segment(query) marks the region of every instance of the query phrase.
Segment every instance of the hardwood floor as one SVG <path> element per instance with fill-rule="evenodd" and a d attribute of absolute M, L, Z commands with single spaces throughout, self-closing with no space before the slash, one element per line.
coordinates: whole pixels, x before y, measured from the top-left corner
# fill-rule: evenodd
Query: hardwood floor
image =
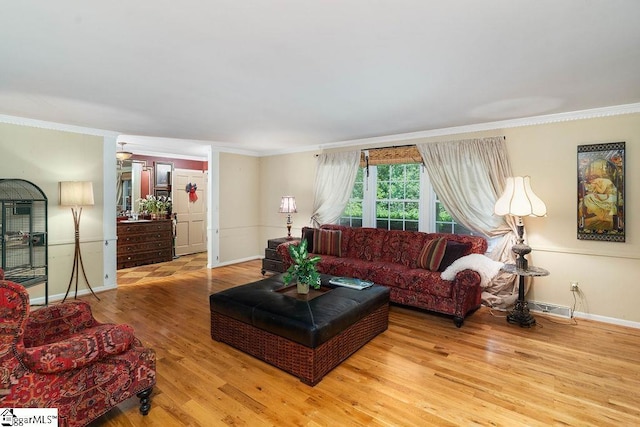
<path fill-rule="evenodd" d="M 374 339 L 332 371 L 315 387 L 306 386 L 296 378 L 252 357 L 211 339 L 208 296 L 223 289 L 261 279 L 259 260 L 210 270 L 201 270 L 128 286 L 101 293 L 99 302 L 91 297 L 82 297 L 91 303 L 95 317 L 102 321 L 132 324 L 142 342 L 157 352 L 157 385 L 152 396 L 152 410 L 146 418 L 138 413 L 138 399 L 130 399 L 98 420 L 94 425 L 115 426 L 211 426 L 222 425 L 245 426 L 426 426 L 466 426 L 470 425 L 515 426 L 628 426 L 640 424 L 640 330 L 581 320 L 574 324 L 567 320 L 537 315 L 538 325 L 530 330 L 507 324 L 501 312 L 494 316 L 489 309 L 482 308 L 468 318 L 462 328 L 456 328 L 450 318 L 392 305 L 389 329 Z"/>

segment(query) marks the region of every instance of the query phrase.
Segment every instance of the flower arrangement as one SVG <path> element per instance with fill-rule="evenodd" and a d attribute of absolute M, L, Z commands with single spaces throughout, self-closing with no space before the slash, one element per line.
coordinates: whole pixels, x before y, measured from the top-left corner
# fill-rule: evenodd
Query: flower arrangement
<path fill-rule="evenodd" d="M 139 213 L 165 213 L 170 211 L 172 207 L 172 202 L 170 197 L 164 196 L 160 196 L 148 195 L 144 198 L 138 199 L 139 205 Z"/>
<path fill-rule="evenodd" d="M 307 242 L 305 238 L 298 244 L 291 244 L 287 247 L 293 261 L 292 265 L 288 268 L 283 277 L 284 284 L 288 284 L 295 279 L 300 283 L 305 284 L 316 289 L 319 289 L 321 284 L 320 275 L 316 268 L 316 264 L 322 259 L 318 256 L 310 257 L 307 250 Z"/>

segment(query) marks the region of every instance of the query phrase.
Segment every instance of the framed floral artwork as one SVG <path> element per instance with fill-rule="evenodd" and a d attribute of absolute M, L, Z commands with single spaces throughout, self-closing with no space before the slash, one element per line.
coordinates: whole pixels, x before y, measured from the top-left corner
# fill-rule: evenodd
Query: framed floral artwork
<path fill-rule="evenodd" d="M 616 142 L 587 145 L 579 145 L 577 157 L 578 177 L 577 199 L 578 203 L 577 224 L 577 238 L 581 240 L 592 240 L 616 242 L 625 242 L 625 142 Z"/>

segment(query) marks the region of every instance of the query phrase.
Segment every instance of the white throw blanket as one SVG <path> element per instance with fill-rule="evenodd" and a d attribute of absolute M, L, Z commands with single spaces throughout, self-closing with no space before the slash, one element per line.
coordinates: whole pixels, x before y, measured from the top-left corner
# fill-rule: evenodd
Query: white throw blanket
<path fill-rule="evenodd" d="M 478 272 L 481 277 L 481 287 L 483 288 L 489 285 L 492 279 L 498 274 L 504 263 L 495 261 L 484 255 L 480 254 L 471 254 L 460 258 L 455 261 L 441 273 L 441 278 L 445 280 L 454 280 L 457 273 L 463 270 L 468 269 Z"/>

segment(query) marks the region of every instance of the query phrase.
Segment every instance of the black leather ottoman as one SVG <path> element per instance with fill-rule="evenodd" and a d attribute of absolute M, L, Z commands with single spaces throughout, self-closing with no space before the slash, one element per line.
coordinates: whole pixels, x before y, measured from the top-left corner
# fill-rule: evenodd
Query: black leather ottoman
<path fill-rule="evenodd" d="M 315 385 L 323 376 L 369 341 L 388 328 L 389 288 L 377 285 L 364 290 L 355 290 L 328 284 L 332 276 L 322 275 L 322 288 L 318 291 L 312 289 L 308 296 L 298 296 L 294 287 L 285 287 L 281 274 L 255 282 L 210 295 L 211 325 L 211 335 L 214 340 L 224 342 L 294 375 L 309 385 Z"/>

